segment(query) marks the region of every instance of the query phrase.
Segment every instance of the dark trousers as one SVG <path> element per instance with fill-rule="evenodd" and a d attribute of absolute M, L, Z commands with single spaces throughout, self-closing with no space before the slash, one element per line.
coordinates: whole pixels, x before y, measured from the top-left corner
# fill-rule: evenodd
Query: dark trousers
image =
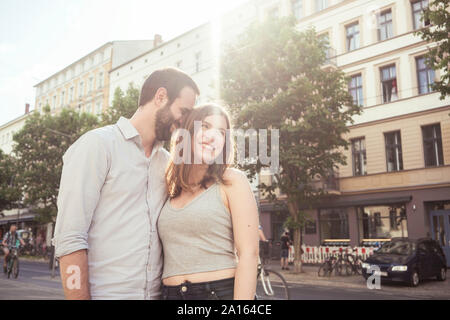
<path fill-rule="evenodd" d="M 180 285 L 176 286 L 170 286 L 162 285 L 162 299 L 165 300 L 233 300 L 234 292 L 234 278 L 220 280 L 207 282 L 193 283 L 187 281 Z"/>

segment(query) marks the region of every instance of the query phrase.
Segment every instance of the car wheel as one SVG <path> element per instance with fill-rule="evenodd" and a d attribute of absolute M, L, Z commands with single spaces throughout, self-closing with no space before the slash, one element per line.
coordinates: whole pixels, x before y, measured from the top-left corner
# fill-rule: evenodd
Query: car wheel
<path fill-rule="evenodd" d="M 446 279 L 446 269 L 445 267 L 441 267 L 440 272 L 437 276 L 437 279 L 440 281 L 445 281 Z"/>
<path fill-rule="evenodd" d="M 412 287 L 417 287 L 419 284 L 420 280 L 419 275 L 417 271 L 418 270 L 414 270 L 411 274 L 409 284 Z"/>

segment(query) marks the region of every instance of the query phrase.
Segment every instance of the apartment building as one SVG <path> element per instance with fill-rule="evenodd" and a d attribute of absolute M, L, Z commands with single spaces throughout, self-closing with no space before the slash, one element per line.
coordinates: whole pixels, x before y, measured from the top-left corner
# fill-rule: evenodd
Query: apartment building
<path fill-rule="evenodd" d="M 68 66 L 35 85 L 36 93 L 35 109 L 40 113 L 47 104 L 50 108 L 52 113 L 58 112 L 64 108 L 72 108 L 82 112 L 86 112 L 98 115 L 108 106 L 110 92 L 109 90 L 110 86 L 109 71 L 113 68 L 160 44 L 163 40 L 159 34 L 152 40 L 113 41 L 106 43 Z"/>
<path fill-rule="evenodd" d="M 322 0 L 295 0 L 290 2 L 293 14 L 297 17 L 299 30 L 313 25 L 319 35 L 328 37 L 335 67 L 341 69 L 350 77 L 348 88 L 356 103 L 362 107 L 362 114 L 354 117 L 354 123 L 349 125 L 349 131 L 345 138 L 350 142 L 350 148 L 343 151 L 347 158 L 347 165 L 339 167 L 338 179 L 328 186 L 331 195 L 320 207 L 308 213 L 311 219 L 305 228 L 303 240 L 307 245 L 344 244 L 353 246 L 378 244 L 395 237 L 432 237 L 439 241 L 450 258 L 450 99 L 440 100 L 439 93 L 432 91 L 430 85 L 439 77 L 439 73 L 428 68 L 424 62 L 424 55 L 433 44 L 429 44 L 414 35 L 415 31 L 427 25 L 419 19 L 422 11 L 428 4 L 427 0 L 346 0 L 342 1 Z M 269 236 L 275 239 L 279 237 L 287 211 L 275 214 L 270 205 L 263 202 L 261 206 L 261 219 L 267 227 Z"/>
<path fill-rule="evenodd" d="M 154 71 L 161 68 L 169 66 L 179 68 L 191 76 L 200 88 L 201 94 L 198 102 L 205 101 L 210 101 L 216 97 L 214 86 L 214 60 L 212 54 L 213 51 L 211 33 L 211 23 L 206 23 L 188 31 L 168 41 L 161 43 L 157 46 L 153 47 L 137 56 L 122 63 L 112 67 L 109 73 L 110 82 L 109 87 L 110 94 L 109 99 L 109 105 L 111 105 L 114 97 L 114 91 L 119 87 L 124 93 L 131 82 L 138 90 L 150 74 Z"/>
<path fill-rule="evenodd" d="M 14 143 L 13 138 L 14 134 L 21 130 L 24 125 L 27 118 L 33 111 L 30 111 L 30 105 L 27 103 L 25 106 L 24 114 L 4 124 L 0 125 L 0 149 L 6 154 L 11 154 L 13 149 L 13 145 Z"/>

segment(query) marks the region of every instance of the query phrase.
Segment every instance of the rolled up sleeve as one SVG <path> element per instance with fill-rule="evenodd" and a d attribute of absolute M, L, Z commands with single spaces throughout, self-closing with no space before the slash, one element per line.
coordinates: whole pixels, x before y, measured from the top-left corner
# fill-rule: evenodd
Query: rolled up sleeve
<path fill-rule="evenodd" d="M 51 243 L 55 246 L 55 256 L 59 258 L 79 250 L 88 249 L 88 232 L 94 212 L 100 198 L 100 194 L 106 178 L 109 168 L 110 160 L 106 145 L 100 134 L 94 130 L 86 133 L 77 140 L 66 152 L 63 157 L 63 166 L 57 202 L 58 211 L 57 216 L 54 236 Z"/>

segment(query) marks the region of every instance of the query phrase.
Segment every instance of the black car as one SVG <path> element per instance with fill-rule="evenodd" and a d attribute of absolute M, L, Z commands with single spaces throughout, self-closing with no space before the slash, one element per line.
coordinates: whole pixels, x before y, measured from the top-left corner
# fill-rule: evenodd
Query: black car
<path fill-rule="evenodd" d="M 420 280 L 428 278 L 434 277 L 443 282 L 446 278 L 446 259 L 442 249 L 438 243 L 432 239 L 426 238 L 415 240 L 404 238 L 393 238 L 391 241 L 386 243 L 371 256 L 362 263 L 362 272 L 365 279 L 371 276 L 373 271 L 381 276 L 381 281 L 400 281 L 408 283 L 411 286 L 417 286 Z"/>

